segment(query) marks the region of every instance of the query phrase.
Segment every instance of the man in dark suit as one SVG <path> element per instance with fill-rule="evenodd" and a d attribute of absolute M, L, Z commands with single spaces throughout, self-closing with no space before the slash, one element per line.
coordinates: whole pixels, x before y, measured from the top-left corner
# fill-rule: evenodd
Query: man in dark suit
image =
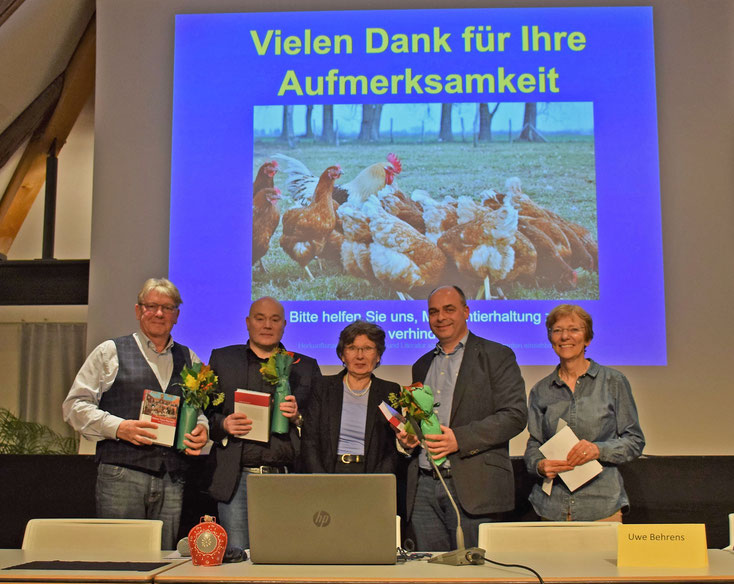
<path fill-rule="evenodd" d="M 268 442 L 258 442 L 246 439 L 253 422 L 243 413 L 234 413 L 234 397 L 236 389 L 246 389 L 274 394 L 275 387 L 263 379 L 260 368 L 282 346 L 281 341 L 286 324 L 283 306 L 274 298 L 264 297 L 253 303 L 246 321 L 249 337 L 247 344 L 235 345 L 213 350 L 209 364 L 218 376 L 221 390 L 226 394 L 223 404 L 209 415 L 211 439 L 215 442 L 212 454 L 214 465 L 209 493 L 218 503 L 219 520 L 228 534 L 228 547 L 249 548 L 246 478 L 249 473 L 284 473 L 296 460 L 299 441 L 297 428 L 301 422 L 300 410 L 305 409 L 313 386 L 321 377 L 317 362 L 306 356 L 295 354 L 289 377 L 291 393 L 280 406 L 280 412 L 274 410 L 270 415 L 283 415 L 290 420 L 288 434 L 271 433 Z"/>
<path fill-rule="evenodd" d="M 429 298 L 429 321 L 431 329 L 438 339 L 436 349 L 422 356 L 413 366 L 413 379 L 432 387 L 443 434 L 426 435 L 428 450 L 433 459 L 449 458 L 438 468 L 459 508 L 467 548 L 477 545 L 479 524 L 499 519 L 499 514 L 514 508 L 514 479 L 509 453 L 509 440 L 523 430 L 528 420 L 524 382 L 513 352 L 508 347 L 476 336 L 469 332 L 467 322 L 470 312 L 463 293 L 458 287 L 447 286 L 434 290 Z M 435 470 L 413 436 L 401 431 L 398 437 L 403 446 L 414 449 L 408 472 L 407 499 L 408 514 L 419 551 L 434 551 L 456 549 L 455 535 L 456 517 Z"/>

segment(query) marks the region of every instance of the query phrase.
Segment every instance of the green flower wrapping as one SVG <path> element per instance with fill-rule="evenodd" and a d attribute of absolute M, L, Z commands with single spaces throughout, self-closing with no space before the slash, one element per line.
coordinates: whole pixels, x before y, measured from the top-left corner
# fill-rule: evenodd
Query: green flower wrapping
<path fill-rule="evenodd" d="M 277 349 L 275 353 L 271 355 L 265 364 L 260 368 L 260 372 L 265 381 L 275 386 L 273 398 L 273 411 L 271 419 L 271 433 L 283 434 L 287 433 L 289 429 L 289 419 L 283 415 L 280 409 L 280 404 L 285 401 L 286 396 L 291 395 L 289 380 L 291 368 L 294 363 L 298 363 L 300 359 L 294 361 L 294 354 L 283 349 Z"/>
<path fill-rule="evenodd" d="M 420 383 L 420 381 L 408 386 L 402 386 L 400 394 L 392 393 L 388 396 L 392 406 L 396 409 L 400 408 L 407 418 L 412 418 L 419 422 L 421 430 L 424 435 L 443 434 L 438 417 L 434 410 L 435 404 L 431 388 Z M 411 434 L 416 433 L 410 423 L 405 426 L 407 432 Z M 442 457 L 433 461 L 439 466 L 446 461 L 446 457 Z"/>

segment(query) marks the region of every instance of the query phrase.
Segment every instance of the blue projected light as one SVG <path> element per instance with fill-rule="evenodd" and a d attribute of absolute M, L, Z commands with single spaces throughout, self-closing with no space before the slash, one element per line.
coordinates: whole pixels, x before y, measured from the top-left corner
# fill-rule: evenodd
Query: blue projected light
<path fill-rule="evenodd" d="M 186 306 L 176 330 L 177 337 L 205 358 L 213 347 L 246 341 L 245 316 L 252 300 L 268 294 L 284 302 L 287 322 L 285 346 L 317 358 L 320 364 L 339 364 L 335 351 L 339 331 L 356 317 L 377 322 L 387 331 L 386 365 L 410 364 L 436 344 L 427 323 L 425 295 L 438 284 L 459 284 L 471 299 L 483 291 L 486 274 L 492 299 L 471 300 L 470 330 L 514 348 L 521 365 L 546 365 L 558 362 L 545 335 L 544 316 L 562 301 L 583 305 L 595 319 L 595 337 L 589 355 L 609 365 L 666 365 L 665 324 L 652 7 L 367 11 L 177 15 L 175 41 L 169 275 L 182 291 Z M 326 169 L 337 164 L 343 172 L 330 196 L 343 206 L 331 217 L 323 201 L 330 195 L 321 189 L 315 209 L 302 210 L 314 197 L 314 186 Z M 401 195 L 422 205 L 424 212 L 409 226 L 395 220 L 396 207 L 388 205 Z M 253 182 L 261 166 L 275 159 L 279 165 L 271 185 L 281 193 L 253 193 Z M 287 222 L 308 221 L 308 235 L 283 232 L 283 217 L 291 209 Z M 261 212 L 274 204 L 281 218 L 274 229 Z M 282 138 L 284 123 L 292 124 L 291 139 Z M 380 122 L 370 127 L 364 115 L 375 115 Z M 318 249 L 305 252 L 299 237 Z M 366 235 L 355 235 L 355 225 L 367 228 Z"/>

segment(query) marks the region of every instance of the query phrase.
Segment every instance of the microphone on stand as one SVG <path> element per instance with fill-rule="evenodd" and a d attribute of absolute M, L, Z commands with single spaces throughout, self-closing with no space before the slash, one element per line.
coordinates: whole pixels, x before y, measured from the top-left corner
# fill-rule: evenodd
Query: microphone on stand
<path fill-rule="evenodd" d="M 438 466 L 433 459 L 427 447 L 425 437 L 421 429 L 418 421 L 411 415 L 405 415 L 411 425 L 422 447 L 426 452 L 428 458 L 449 499 L 457 517 L 456 537 L 457 549 L 431 557 L 428 561 L 430 563 L 435 563 L 458 566 L 463 565 L 477 565 L 484 564 L 484 558 L 486 551 L 480 547 L 465 548 L 464 537 L 459 510 L 457 505 L 446 484 Z"/>

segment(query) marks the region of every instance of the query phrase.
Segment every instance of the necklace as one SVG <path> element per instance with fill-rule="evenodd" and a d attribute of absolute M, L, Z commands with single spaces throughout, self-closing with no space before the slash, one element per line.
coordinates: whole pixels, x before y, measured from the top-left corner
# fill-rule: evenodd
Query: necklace
<path fill-rule="evenodd" d="M 366 387 L 360 390 L 353 390 L 350 386 L 348 380 L 348 374 L 344 376 L 344 383 L 346 388 L 349 393 L 355 397 L 362 397 L 367 394 L 371 386 L 371 378 Z"/>

